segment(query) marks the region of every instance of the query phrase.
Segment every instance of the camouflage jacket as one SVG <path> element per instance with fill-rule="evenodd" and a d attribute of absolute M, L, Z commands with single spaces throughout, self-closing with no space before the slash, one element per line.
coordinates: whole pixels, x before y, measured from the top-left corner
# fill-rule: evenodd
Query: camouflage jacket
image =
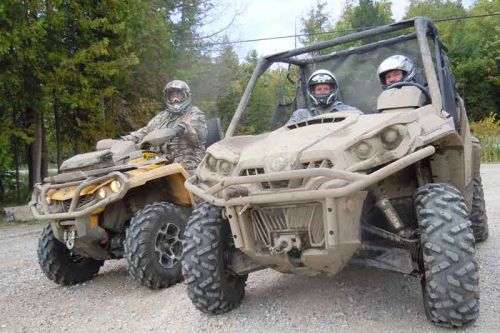
<path fill-rule="evenodd" d="M 325 109 L 318 108 L 304 109 L 299 109 L 293 112 L 290 118 L 286 124 L 291 124 L 297 122 L 313 117 L 326 113 L 332 112 L 345 111 L 357 111 L 358 109 L 354 107 L 345 104 L 339 101 L 335 101 L 329 108 Z"/>
<path fill-rule="evenodd" d="M 187 111 L 178 114 L 174 114 L 165 110 L 161 112 L 157 115 L 144 127 L 132 132 L 128 135 L 120 137 L 122 140 L 133 141 L 138 144 L 146 135 L 154 130 L 162 128 L 175 128 L 181 125 L 185 130 L 181 135 L 170 140 L 161 147 L 161 152 L 169 161 L 181 163 L 192 175 L 204 156 L 207 136 L 207 129 L 205 119 L 205 114 L 195 106 L 191 106 Z"/>

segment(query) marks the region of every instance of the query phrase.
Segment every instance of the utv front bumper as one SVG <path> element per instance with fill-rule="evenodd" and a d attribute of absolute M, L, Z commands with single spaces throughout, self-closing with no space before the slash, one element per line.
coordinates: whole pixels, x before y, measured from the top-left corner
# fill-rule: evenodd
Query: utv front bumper
<path fill-rule="evenodd" d="M 202 188 L 198 182 L 198 176 L 191 176 L 185 183 L 186 188 L 195 195 L 216 206 L 227 207 L 234 206 L 300 202 L 348 196 L 358 191 L 362 190 L 407 167 L 435 153 L 435 147 L 427 146 L 387 165 L 368 175 L 354 172 L 323 168 L 318 169 L 285 171 L 259 175 L 232 177 L 225 177 L 209 188 Z M 308 178 L 312 177 L 324 177 L 328 180 L 337 180 L 341 181 L 331 188 L 309 189 L 300 189 L 292 191 L 280 191 L 272 193 L 261 193 L 249 195 L 244 194 L 237 197 L 222 197 L 216 195 L 231 186 L 255 184 L 263 182 L 269 182 Z"/>

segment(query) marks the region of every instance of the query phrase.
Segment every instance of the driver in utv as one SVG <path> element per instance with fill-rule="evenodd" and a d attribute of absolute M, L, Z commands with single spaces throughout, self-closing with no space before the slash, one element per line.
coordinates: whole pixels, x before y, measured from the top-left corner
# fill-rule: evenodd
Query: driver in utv
<path fill-rule="evenodd" d="M 164 128 L 172 128 L 173 138 L 162 145 L 161 151 L 170 162 L 177 162 L 183 165 L 191 175 L 192 175 L 204 156 L 207 136 L 207 129 L 204 113 L 197 106 L 192 106 L 191 101 L 192 100 L 190 88 L 184 81 L 178 80 L 174 80 L 166 84 L 163 92 L 166 105 L 166 109 L 151 119 L 146 126 L 120 138 L 121 140 L 132 141 L 139 143 L 149 133 L 157 129 Z"/>
<path fill-rule="evenodd" d="M 293 112 L 287 124 L 293 123 L 313 117 L 326 113 L 341 111 L 358 111 L 358 109 L 354 107 L 345 104 L 339 100 L 339 87 L 336 79 L 333 73 L 323 68 L 312 73 L 308 80 L 308 85 L 307 94 L 314 107 L 307 109 L 300 109 Z"/>

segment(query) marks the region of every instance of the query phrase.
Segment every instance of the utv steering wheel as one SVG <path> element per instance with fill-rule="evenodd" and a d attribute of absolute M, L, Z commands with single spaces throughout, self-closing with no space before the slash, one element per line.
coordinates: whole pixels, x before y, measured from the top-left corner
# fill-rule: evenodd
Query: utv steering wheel
<path fill-rule="evenodd" d="M 421 90 L 424 95 L 426 98 L 425 104 L 426 103 L 430 103 L 431 101 L 430 95 L 428 89 L 422 85 L 415 82 L 397 82 L 388 86 L 387 86 L 386 90 L 394 88 L 399 88 L 405 86 L 412 86 L 416 87 L 420 90 Z"/>

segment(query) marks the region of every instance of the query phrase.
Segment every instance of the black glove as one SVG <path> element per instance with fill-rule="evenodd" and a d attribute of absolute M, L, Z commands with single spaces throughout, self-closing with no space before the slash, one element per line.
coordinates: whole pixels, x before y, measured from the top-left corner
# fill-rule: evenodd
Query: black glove
<path fill-rule="evenodd" d="M 184 134 L 186 130 L 184 126 L 180 124 L 175 128 L 176 130 L 176 135 L 174 136 L 179 137 L 180 137 Z"/>

